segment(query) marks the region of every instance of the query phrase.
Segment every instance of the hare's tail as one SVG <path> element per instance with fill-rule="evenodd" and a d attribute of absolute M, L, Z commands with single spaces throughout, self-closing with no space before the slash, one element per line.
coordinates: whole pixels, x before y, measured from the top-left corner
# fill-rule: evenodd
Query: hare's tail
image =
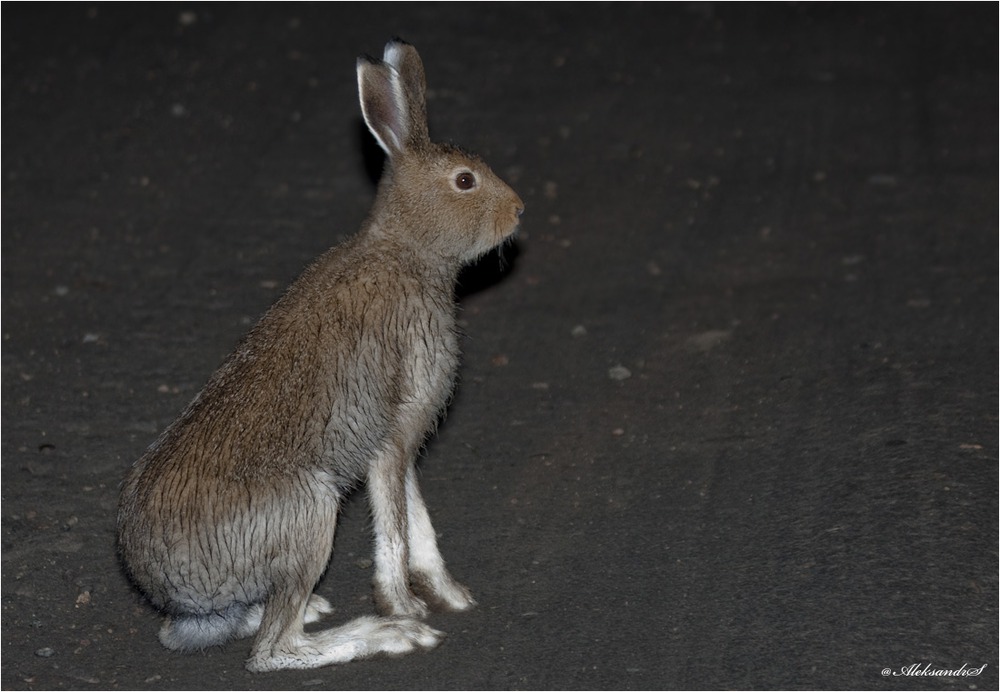
<path fill-rule="evenodd" d="M 234 603 L 223 611 L 215 611 L 203 614 L 183 614 L 166 617 L 159 633 L 159 638 L 162 644 L 169 649 L 188 652 L 223 644 L 227 641 L 249 637 L 257 632 L 261 624 L 264 608 L 263 604 Z M 334 611 L 328 600 L 317 594 L 312 594 L 306 606 L 303 620 L 307 624 L 318 621 L 325 615 Z"/>
<path fill-rule="evenodd" d="M 169 616 L 165 619 L 159 633 L 159 638 L 162 644 L 169 649 L 180 651 L 195 651 L 222 644 L 230 640 L 244 638 L 254 634 L 259 627 L 263 610 L 263 604 L 250 605 L 242 603 L 235 603 L 223 611 L 216 611 L 204 614 L 185 614 Z"/>

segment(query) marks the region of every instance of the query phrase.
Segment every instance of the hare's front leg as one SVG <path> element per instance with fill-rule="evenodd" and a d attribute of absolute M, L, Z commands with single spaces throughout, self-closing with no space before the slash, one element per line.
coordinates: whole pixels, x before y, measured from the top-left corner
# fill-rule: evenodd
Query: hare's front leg
<path fill-rule="evenodd" d="M 447 570 L 437 544 L 436 535 L 418 485 L 415 465 L 411 463 L 407 467 L 405 481 L 408 527 L 409 569 L 412 587 L 436 610 L 451 611 L 462 611 L 472 608 L 476 603 L 469 590 L 452 578 Z"/>
<path fill-rule="evenodd" d="M 384 615 L 424 618 L 428 612 L 427 604 L 421 599 L 414 595 L 410 588 L 409 569 L 410 551 L 408 537 L 408 506 L 406 477 L 415 453 L 408 452 L 405 446 L 391 443 L 373 460 L 368 479 L 368 493 L 372 511 L 375 537 L 374 568 L 374 592 L 377 610 Z"/>

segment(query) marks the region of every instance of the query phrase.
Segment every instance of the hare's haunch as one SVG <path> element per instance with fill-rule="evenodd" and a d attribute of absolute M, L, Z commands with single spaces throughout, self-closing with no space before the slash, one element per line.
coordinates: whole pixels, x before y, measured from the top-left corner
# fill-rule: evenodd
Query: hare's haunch
<path fill-rule="evenodd" d="M 402 41 L 388 43 L 382 60 L 359 59 L 357 73 L 363 118 L 388 158 L 371 213 L 358 234 L 317 259 L 256 325 L 188 407 L 135 464 L 124 480 L 118 515 L 120 557 L 134 583 L 166 616 L 159 639 L 168 649 L 197 650 L 236 638 L 254 636 L 247 668 L 254 671 L 316 667 L 383 653 L 396 654 L 435 647 L 444 635 L 421 621 L 430 608 L 459 611 L 475 605 L 471 593 L 447 572 L 417 481 L 415 458 L 452 394 L 459 358 L 455 319 L 454 287 L 459 268 L 506 241 L 517 229 L 523 201 L 478 158 L 453 147 L 430 142 L 426 121 L 424 71 L 417 50 Z M 339 506 L 347 491 L 366 482 L 375 532 L 374 589 L 380 617 L 363 617 L 332 629 L 307 632 L 302 628 L 333 610 L 326 600 L 312 592 L 330 560 Z"/>

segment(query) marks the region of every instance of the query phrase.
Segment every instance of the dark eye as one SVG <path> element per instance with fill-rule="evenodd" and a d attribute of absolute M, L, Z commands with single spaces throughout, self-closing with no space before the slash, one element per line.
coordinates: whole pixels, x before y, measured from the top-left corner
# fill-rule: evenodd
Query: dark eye
<path fill-rule="evenodd" d="M 473 189 L 477 183 L 475 175 L 469 171 L 462 171 L 456 175 L 455 180 L 454 178 L 455 186 L 460 190 L 465 191 Z"/>

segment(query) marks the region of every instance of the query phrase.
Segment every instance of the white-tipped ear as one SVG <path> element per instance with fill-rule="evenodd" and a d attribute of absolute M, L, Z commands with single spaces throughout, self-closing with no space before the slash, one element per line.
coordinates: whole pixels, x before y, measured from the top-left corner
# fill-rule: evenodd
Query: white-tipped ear
<path fill-rule="evenodd" d="M 410 138 L 410 111 L 408 107 L 406 94 L 398 70 L 385 63 L 374 63 L 361 57 L 357 64 L 359 95 L 363 116 L 368 127 L 383 149 L 390 157 L 405 150 Z"/>
<path fill-rule="evenodd" d="M 410 144 L 418 146 L 429 140 L 428 133 L 426 111 L 426 80 L 422 61 L 415 47 L 400 39 L 395 39 L 386 44 L 382 60 L 397 73 L 404 93 L 408 115 L 408 132 Z"/>
<path fill-rule="evenodd" d="M 391 66 L 398 71 L 400 70 L 405 53 L 408 47 L 411 48 L 413 47 L 398 39 L 394 39 L 385 44 L 383 55 L 383 61 Z"/>

